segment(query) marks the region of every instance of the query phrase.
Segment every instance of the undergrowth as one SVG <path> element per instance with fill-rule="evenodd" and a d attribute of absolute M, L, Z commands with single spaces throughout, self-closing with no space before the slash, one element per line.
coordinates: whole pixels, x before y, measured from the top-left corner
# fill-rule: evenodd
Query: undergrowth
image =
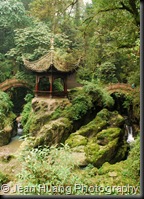
<path fill-rule="evenodd" d="M 105 91 L 102 87 L 96 84 L 90 82 L 86 82 L 84 86 L 80 89 L 72 89 L 69 94 L 69 99 L 71 103 L 72 104 L 68 106 L 63 110 L 59 109 L 61 108 L 56 109 L 55 113 L 53 115 L 52 119 L 55 119 L 59 117 L 59 116 L 63 116 L 68 118 L 72 120 L 78 120 L 82 118 L 82 117 L 86 115 L 86 113 L 97 105 L 103 107 L 109 107 L 113 106 L 114 102 L 113 98 L 109 95 L 109 93 Z"/>

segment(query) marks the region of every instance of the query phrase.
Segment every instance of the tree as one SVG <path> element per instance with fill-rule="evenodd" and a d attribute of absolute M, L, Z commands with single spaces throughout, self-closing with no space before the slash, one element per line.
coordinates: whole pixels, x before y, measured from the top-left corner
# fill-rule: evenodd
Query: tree
<path fill-rule="evenodd" d="M 28 22 L 28 18 L 26 14 L 25 9 L 21 1 L 17 0 L 10 0 L 4 1 L 6 0 L 1 0 L 0 5 L 0 33 L 1 37 L 0 42 L 0 53 L 5 53 L 11 48 L 14 46 L 14 39 L 13 41 L 14 33 L 14 29 L 21 27 L 21 28 L 25 26 Z"/>
<path fill-rule="evenodd" d="M 87 14 L 83 26 L 83 36 L 85 40 L 85 50 L 84 65 L 92 71 L 90 79 L 92 81 L 93 77 L 98 78 L 101 70 L 108 62 L 115 67 L 115 72 L 114 76 L 118 81 L 123 82 L 133 81 L 137 84 L 139 84 L 139 72 L 136 73 L 137 77 L 133 78 L 129 78 L 134 72 L 132 71 L 139 71 L 139 52 L 138 48 L 139 34 L 139 26 L 135 22 L 135 16 L 130 13 L 127 9 L 119 9 L 123 6 L 117 1 L 100 1 L 96 0 L 98 1 L 93 1 L 93 6 L 87 10 Z M 126 0 L 128 1 L 123 2 L 124 5 L 130 6 L 130 1 Z M 107 81 L 107 73 L 103 73 L 103 77 Z M 112 79 L 109 79 L 109 82 L 112 82 Z"/>

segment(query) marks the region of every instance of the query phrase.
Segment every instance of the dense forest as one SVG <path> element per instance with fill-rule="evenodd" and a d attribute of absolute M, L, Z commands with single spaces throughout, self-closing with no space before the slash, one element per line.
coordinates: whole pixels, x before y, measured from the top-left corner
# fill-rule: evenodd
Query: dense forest
<path fill-rule="evenodd" d="M 140 88 L 140 2 L 136 0 L 94 0 L 90 1 L 78 0 L 0 0 L 0 7 L 0 167 L 0 189 L 1 195 L 9 194 L 20 195 L 140 195 L 140 98 L 139 94 Z M 32 62 L 38 60 L 50 50 L 52 43 L 52 38 L 54 47 L 59 57 L 71 66 L 75 65 L 75 81 L 81 86 L 68 89 L 68 98 L 55 99 L 45 98 L 36 98 L 34 93 L 35 75 L 25 67 L 24 58 Z M 20 137 L 21 144 L 15 154 L 10 150 L 8 154 L 2 149 L 10 144 L 13 137 L 17 135 L 19 119 L 22 125 L 23 133 Z M 26 82 L 29 87 L 25 86 L 16 87 L 9 83 L 12 78 Z M 55 84 L 56 90 L 61 90 L 60 81 Z M 115 90 L 111 92 L 110 85 L 115 85 Z M 5 82 L 9 85 L 4 91 L 3 86 Z M 123 85 L 124 90 L 118 89 L 119 85 Z M 132 136 L 130 142 L 127 138 L 128 134 Z M 3 189 L 4 185 L 8 186 L 8 189 Z"/>

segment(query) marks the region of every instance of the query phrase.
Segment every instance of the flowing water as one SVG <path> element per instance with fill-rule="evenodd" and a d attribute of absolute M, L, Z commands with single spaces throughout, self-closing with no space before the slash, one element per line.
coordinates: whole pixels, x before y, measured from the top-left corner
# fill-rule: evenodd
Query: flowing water
<path fill-rule="evenodd" d="M 126 124 L 127 135 L 128 133 L 127 139 L 127 143 L 129 143 L 129 144 L 133 142 L 134 142 L 133 132 L 132 127 L 133 126 L 127 126 Z"/>
<path fill-rule="evenodd" d="M 6 155 L 7 157 L 7 155 L 15 153 L 17 151 L 21 144 L 23 142 L 20 138 L 22 134 L 23 129 L 22 128 L 20 124 L 21 123 L 18 123 L 17 134 L 16 136 L 12 137 L 12 138 L 9 144 L 5 145 L 0 147 L 0 156 Z"/>

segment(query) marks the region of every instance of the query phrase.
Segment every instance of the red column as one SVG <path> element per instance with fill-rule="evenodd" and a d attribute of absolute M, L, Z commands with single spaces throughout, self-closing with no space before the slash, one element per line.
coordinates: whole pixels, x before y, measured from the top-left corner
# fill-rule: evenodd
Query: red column
<path fill-rule="evenodd" d="M 49 79 L 50 85 L 50 97 L 52 97 L 53 87 L 53 76 L 51 75 Z"/>

